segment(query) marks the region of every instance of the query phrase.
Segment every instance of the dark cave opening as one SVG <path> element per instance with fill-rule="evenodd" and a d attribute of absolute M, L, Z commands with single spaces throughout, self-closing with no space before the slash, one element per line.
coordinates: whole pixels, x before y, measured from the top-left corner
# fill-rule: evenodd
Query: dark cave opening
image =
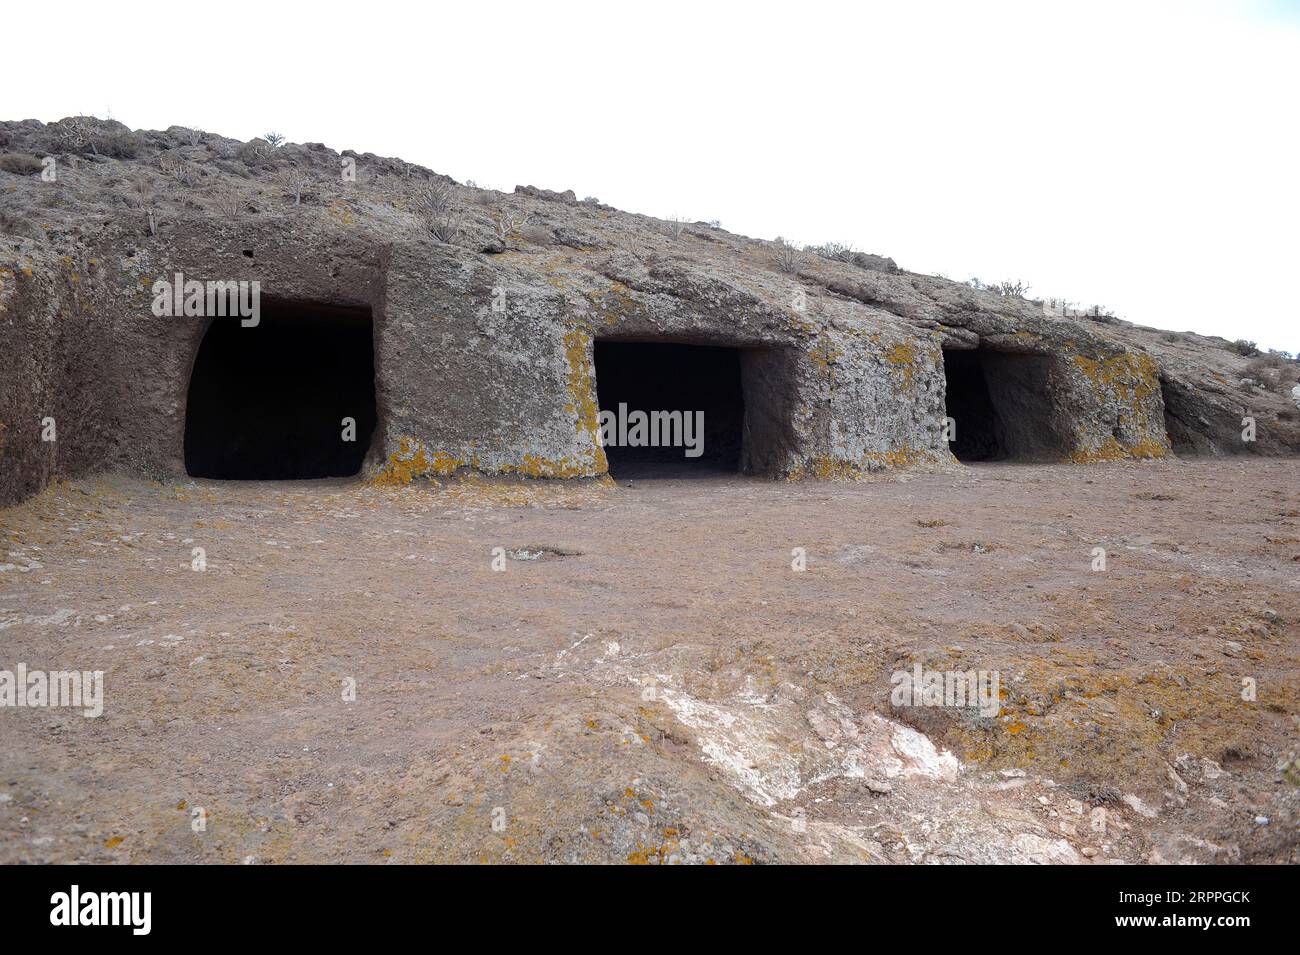
<path fill-rule="evenodd" d="M 997 351 L 979 348 L 971 350 L 945 349 L 943 354 L 946 383 L 946 415 L 953 420 L 953 432 L 949 447 L 955 457 L 964 462 L 1016 460 L 1058 460 L 1069 453 L 1068 423 L 1056 420 L 1053 399 L 1053 357 Z"/>
<path fill-rule="evenodd" d="M 610 474 L 616 478 L 698 476 L 738 471 L 741 467 L 745 411 L 742 383 L 742 351 L 737 348 L 667 342 L 595 341 L 594 346 L 597 391 Z"/>
<path fill-rule="evenodd" d="M 361 469 L 377 421 L 372 320 L 368 309 L 268 302 L 262 300 L 259 324 L 246 328 L 238 318 L 214 318 L 199 347 L 189 383 L 184 440 L 185 468 L 191 477 L 230 480 L 313 479 L 356 475 Z"/>
<path fill-rule="evenodd" d="M 1203 435 L 1204 426 L 1198 422 L 1199 414 L 1192 394 L 1187 387 L 1161 375 L 1160 382 L 1166 432 L 1172 449 L 1178 455 L 1190 455 L 1212 452 L 1213 444 Z M 1232 440 L 1236 429 L 1226 428 L 1228 440 L 1223 443 L 1225 447 L 1234 447 L 1239 443 Z"/>

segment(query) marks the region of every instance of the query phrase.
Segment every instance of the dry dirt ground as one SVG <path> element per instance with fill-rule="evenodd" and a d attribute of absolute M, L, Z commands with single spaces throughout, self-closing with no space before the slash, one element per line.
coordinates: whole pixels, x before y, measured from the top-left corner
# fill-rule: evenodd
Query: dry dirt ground
<path fill-rule="evenodd" d="M 1286 764 L 1297 748 L 1300 516 L 1296 461 L 1252 459 L 1071 466 L 991 465 L 859 483 L 779 483 L 735 477 L 605 484 L 467 482 L 388 489 L 347 482 L 158 484 L 116 476 L 60 484 L 0 517 L 0 668 L 104 670 L 106 708 L 98 719 L 64 708 L 0 709 L 0 862 L 793 862 L 1125 861 L 1296 862 L 1300 771 Z M 890 705 L 891 674 L 919 663 L 929 669 L 998 671 L 1002 712 Z M 794 547 L 806 548 L 807 571 L 791 570 Z M 1095 546 L 1107 549 L 1107 569 L 1092 571 Z M 193 570 L 194 547 L 205 549 L 206 571 Z M 496 572 L 494 547 L 511 552 Z"/>

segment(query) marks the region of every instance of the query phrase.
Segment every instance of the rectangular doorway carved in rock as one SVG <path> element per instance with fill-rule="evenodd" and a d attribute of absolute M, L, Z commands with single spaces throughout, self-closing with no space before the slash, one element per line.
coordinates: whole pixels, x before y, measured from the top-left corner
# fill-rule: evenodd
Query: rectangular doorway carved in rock
<path fill-rule="evenodd" d="M 777 351 L 671 341 L 598 340 L 594 344 L 597 393 L 606 435 L 605 451 L 613 477 L 694 477 L 738 472 L 763 473 L 778 467 L 786 419 L 784 365 Z"/>
<path fill-rule="evenodd" d="M 954 437 L 949 446 L 955 457 L 964 462 L 1016 460 L 1059 460 L 1069 455 L 1072 423 L 1056 398 L 1054 357 L 1006 352 L 979 348 L 971 350 L 945 349 L 943 354 L 946 383 L 946 415 L 953 420 Z"/>
<path fill-rule="evenodd" d="M 357 475 L 365 458 L 376 422 L 375 378 L 372 321 L 370 310 L 263 301 L 258 325 L 243 327 L 239 318 L 214 318 L 200 345 L 191 374 L 186 409 L 184 452 L 186 472 L 193 477 L 217 479 L 305 479 Z"/>

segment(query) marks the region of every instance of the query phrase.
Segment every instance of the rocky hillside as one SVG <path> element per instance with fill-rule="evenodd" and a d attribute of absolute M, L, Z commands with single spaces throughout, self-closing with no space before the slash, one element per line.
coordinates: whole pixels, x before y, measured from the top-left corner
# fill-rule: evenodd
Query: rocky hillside
<path fill-rule="evenodd" d="M 1300 450 L 1295 364 L 1216 338 L 1144 328 L 1107 317 L 1064 317 L 1032 301 L 905 270 L 881 255 L 843 254 L 841 259 L 729 233 L 713 223 L 668 221 L 620 211 L 569 192 L 522 186 L 507 194 L 460 183 L 405 161 L 311 144 L 244 143 L 196 130 L 132 131 L 117 123 L 78 116 L 47 125 L 31 120 L 0 125 L 0 503 L 26 497 L 55 476 L 121 467 L 163 478 L 182 475 L 187 383 L 208 323 L 151 312 L 154 284 L 179 272 L 204 280 L 259 281 L 267 301 L 356 311 L 374 322 L 376 424 L 364 471 L 373 480 L 400 480 L 466 471 L 577 478 L 603 474 L 606 458 L 594 437 L 596 406 L 593 341 L 684 341 L 742 348 L 746 423 L 742 467 L 775 477 L 852 476 L 885 468 L 952 462 L 941 425 L 949 392 L 944 363 L 958 352 L 977 353 L 1002 422 L 1001 446 L 1014 457 L 1079 461 L 1178 454 L 1289 454 Z M 1242 440 L 1243 416 L 1255 418 L 1255 441 Z M 57 441 L 43 431 L 48 418 L 57 424 Z"/>

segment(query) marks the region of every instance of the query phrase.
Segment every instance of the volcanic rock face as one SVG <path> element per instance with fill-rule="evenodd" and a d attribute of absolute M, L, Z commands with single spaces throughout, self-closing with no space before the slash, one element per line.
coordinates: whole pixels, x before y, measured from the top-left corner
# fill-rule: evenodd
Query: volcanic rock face
<path fill-rule="evenodd" d="M 257 350 L 291 313 L 305 343 L 342 322 L 371 330 L 373 383 L 340 382 L 342 391 L 360 396 L 355 414 L 324 401 L 330 432 L 361 421 L 362 475 L 393 483 L 465 471 L 561 478 L 602 476 L 608 463 L 598 435 L 597 341 L 707 345 L 739 350 L 741 418 L 740 469 L 773 477 L 854 476 L 890 467 L 948 465 L 967 446 L 975 457 L 1089 461 L 1178 453 L 1292 453 L 1300 448 L 1300 427 L 1288 380 L 1256 382 L 1245 372 L 1249 361 L 1221 340 L 1046 313 L 1042 305 L 903 270 L 879 255 L 840 262 L 731 234 L 708 224 L 667 223 L 531 185 L 506 194 L 461 185 L 403 161 L 303 145 L 246 144 L 186 129 L 133 132 L 116 123 L 81 118 L 0 124 L 0 503 L 21 500 L 55 477 L 120 467 L 162 478 L 186 475 L 187 444 L 214 440 L 186 422 L 197 357 L 213 325 L 241 318 L 158 313 L 158 282 L 257 283 L 267 324 L 245 322 L 220 334 Z M 283 356 L 285 380 L 272 382 L 274 364 L 222 365 L 203 386 L 206 401 L 228 389 L 232 416 L 280 415 L 284 394 L 326 386 L 305 377 L 291 350 Z M 256 445 L 218 449 L 257 472 Z M 289 422 L 287 433 L 308 435 L 325 424 Z M 1242 439 L 1245 417 L 1254 420 L 1254 441 Z"/>

